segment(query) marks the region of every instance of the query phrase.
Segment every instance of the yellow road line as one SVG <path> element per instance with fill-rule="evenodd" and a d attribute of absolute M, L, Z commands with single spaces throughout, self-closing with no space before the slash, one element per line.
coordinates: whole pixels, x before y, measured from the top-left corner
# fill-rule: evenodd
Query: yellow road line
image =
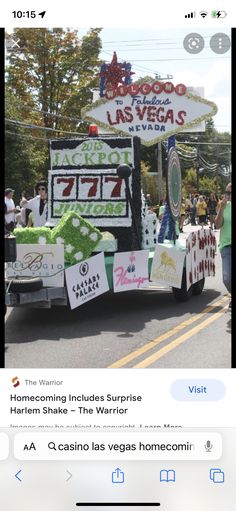
<path fill-rule="evenodd" d="M 206 327 L 221 316 L 225 311 L 229 305 L 225 305 L 219 312 L 214 313 L 214 315 L 204 321 L 199 325 L 197 325 L 193 328 L 170 343 L 162 348 L 133 367 L 138 368 L 144 368 L 149 366 L 172 350 Z"/>
<path fill-rule="evenodd" d="M 228 296 L 226 296 L 221 299 L 213 304 L 207 307 L 200 313 L 199 313 L 169 330 L 155 339 L 147 343 L 143 346 L 139 348 L 125 356 L 108 366 L 108 368 L 119 368 L 124 366 L 131 361 L 150 350 L 165 340 L 174 335 L 191 324 L 199 320 L 206 314 L 213 311 L 217 307 L 227 300 L 228 300 Z"/>

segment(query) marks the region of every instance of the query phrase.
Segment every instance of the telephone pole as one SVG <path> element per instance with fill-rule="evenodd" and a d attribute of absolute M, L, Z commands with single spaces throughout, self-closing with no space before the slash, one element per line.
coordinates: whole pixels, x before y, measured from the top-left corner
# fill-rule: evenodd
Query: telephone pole
<path fill-rule="evenodd" d="M 197 193 L 199 193 L 199 170 L 200 166 L 199 157 L 199 149 L 197 146 L 197 150 L 196 167 L 196 179 Z"/>

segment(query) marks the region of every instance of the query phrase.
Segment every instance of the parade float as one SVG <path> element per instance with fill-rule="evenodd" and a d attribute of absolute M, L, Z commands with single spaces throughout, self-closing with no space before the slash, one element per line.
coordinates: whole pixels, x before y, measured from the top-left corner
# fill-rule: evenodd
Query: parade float
<path fill-rule="evenodd" d="M 183 132 L 215 114 L 217 109 L 215 104 L 190 93 L 184 84 L 164 83 L 148 77 L 131 83 L 131 64 L 118 63 L 115 52 L 111 64 L 103 64 L 100 71 L 100 98 L 82 110 L 82 118 L 91 124 L 89 134 L 73 139 L 58 138 L 50 141 L 50 169 L 48 173 L 48 221 L 44 228 L 19 228 L 14 231 L 16 242 L 16 256 L 8 259 L 6 272 L 7 278 L 6 304 L 10 306 L 31 306 L 46 307 L 69 304 L 73 309 L 106 292 L 122 292 L 133 290 L 148 289 L 150 282 L 171 287 L 176 299 L 183 301 L 202 292 L 205 278 L 215 274 L 215 256 L 216 240 L 212 230 L 200 229 L 182 238 L 176 236 L 176 222 L 180 214 L 181 198 L 181 167 L 175 145 L 175 133 Z M 167 201 L 161 226 L 158 233 L 156 216 L 147 206 L 141 188 L 140 153 L 141 144 L 149 146 L 164 140 L 168 142 Z M 106 130 L 106 134 L 98 134 L 96 126 Z"/>

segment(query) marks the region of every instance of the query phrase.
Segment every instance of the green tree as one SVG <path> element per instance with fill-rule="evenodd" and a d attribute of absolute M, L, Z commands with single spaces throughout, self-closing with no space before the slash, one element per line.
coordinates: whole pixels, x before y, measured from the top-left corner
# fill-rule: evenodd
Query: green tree
<path fill-rule="evenodd" d="M 203 194 L 209 195 L 211 192 L 212 191 L 219 193 L 219 187 L 218 189 L 217 179 L 214 177 L 209 177 L 205 175 L 205 176 L 200 177 L 199 182 L 199 191 L 202 195 Z"/>
<path fill-rule="evenodd" d="M 154 145 L 148 147 L 143 145 L 141 147 L 141 160 L 145 162 L 148 165 L 151 172 L 157 172 L 157 160 L 158 148 L 158 144 L 154 144 Z M 164 173 L 166 169 L 167 157 L 166 144 L 162 143 L 162 163 L 163 173 Z"/>
<path fill-rule="evenodd" d="M 203 190 L 213 190 L 222 193 L 228 180 L 230 179 L 229 175 L 231 156 L 231 151 L 230 147 L 231 139 L 231 134 L 227 132 L 219 132 L 215 129 L 213 119 L 209 119 L 206 123 L 206 132 L 189 134 L 178 134 L 178 146 L 184 148 L 185 153 L 189 151 L 189 153 L 195 149 L 197 156 L 196 160 L 188 165 L 188 157 L 181 161 L 181 166 L 183 170 L 183 182 L 188 186 L 192 181 L 192 190 L 193 192 L 197 190 L 197 174 L 196 170 L 198 165 L 199 171 L 199 191 Z M 194 174 L 193 168 L 195 168 L 195 183 L 193 178 Z M 184 144 L 186 141 L 192 144 Z M 195 142 L 201 142 L 199 144 Z"/>
<path fill-rule="evenodd" d="M 206 123 L 206 128 L 205 132 L 201 133 L 198 141 L 206 143 L 206 144 L 200 146 L 199 150 L 199 154 L 203 157 L 205 161 L 211 164 L 217 164 L 219 172 L 230 165 L 231 153 L 229 144 L 231 143 L 231 134 L 226 132 L 218 132 L 215 128 L 213 119 L 209 119 Z M 215 144 L 211 144 L 212 141 Z"/>
<path fill-rule="evenodd" d="M 22 29 L 16 28 L 14 32 L 14 37 L 21 49 L 12 50 L 8 57 L 6 71 L 5 103 L 6 107 L 6 186 L 13 186 L 19 199 L 22 190 L 26 190 L 32 195 L 35 182 L 42 177 L 47 178 L 49 166 L 49 159 L 48 138 L 56 138 L 58 133 L 50 130 L 51 128 L 61 130 L 78 132 L 77 126 L 81 108 L 92 100 L 92 90 L 98 83 L 97 73 L 99 64 L 99 54 L 101 46 L 101 41 L 99 35 L 101 28 L 92 28 L 80 41 L 77 30 L 54 28 Z M 79 131 L 88 130 L 84 123 Z M 27 128 L 19 123 L 25 123 L 31 127 Z"/>
<path fill-rule="evenodd" d="M 45 175 L 45 172 L 49 165 L 48 156 L 48 140 L 42 134 L 40 139 L 34 139 L 33 135 L 25 134 L 24 130 L 17 125 L 13 125 L 9 128 L 9 124 L 6 124 L 5 141 L 5 181 L 6 187 L 11 187 L 16 190 L 15 197 L 17 203 L 20 199 L 22 190 L 26 191 L 29 195 L 33 195 L 34 188 L 36 181 Z M 6 98 L 6 118 L 23 120 L 22 114 L 19 110 L 19 101 L 10 92 L 6 91 L 5 100 Z"/>
<path fill-rule="evenodd" d="M 11 92 L 29 108 L 42 111 L 42 115 L 37 124 L 50 128 L 65 129 L 75 129 L 76 121 L 70 121 L 57 116 L 62 115 L 80 118 L 80 110 L 92 97 L 92 89 L 98 81 L 96 77 L 99 63 L 99 52 L 101 48 L 101 41 L 99 37 L 100 28 L 91 29 L 80 41 L 77 30 L 57 28 L 50 29 L 44 28 L 28 29 L 16 28 L 14 32 L 14 39 L 18 40 L 21 50 L 12 51 L 9 57 L 9 65 L 7 69 L 7 88 Z"/>

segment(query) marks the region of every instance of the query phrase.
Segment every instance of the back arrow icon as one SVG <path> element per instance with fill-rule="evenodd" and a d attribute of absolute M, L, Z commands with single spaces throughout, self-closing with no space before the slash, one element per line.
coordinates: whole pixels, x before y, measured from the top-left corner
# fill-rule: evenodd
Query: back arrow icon
<path fill-rule="evenodd" d="M 72 476 L 72 475 L 67 469 L 66 471 L 68 475 L 69 473 L 69 476 L 66 480 L 66 482 L 68 482 Z"/>
<path fill-rule="evenodd" d="M 19 478 L 21 477 L 18 477 L 22 470 L 19 470 L 15 475 L 16 479 L 21 482 L 23 481 Z"/>

